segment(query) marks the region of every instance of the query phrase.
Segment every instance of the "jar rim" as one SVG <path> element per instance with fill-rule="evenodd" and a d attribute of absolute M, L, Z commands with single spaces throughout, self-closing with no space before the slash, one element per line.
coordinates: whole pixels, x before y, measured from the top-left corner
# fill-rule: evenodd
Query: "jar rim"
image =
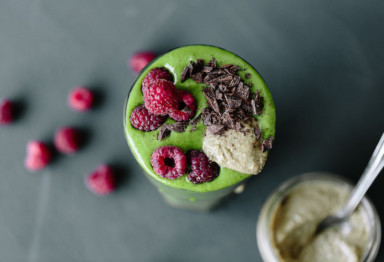
<path fill-rule="evenodd" d="M 294 177 L 287 180 L 280 185 L 268 196 L 261 209 L 256 227 L 256 234 L 258 249 L 264 261 L 273 261 L 280 262 L 280 257 L 278 251 L 275 247 L 270 228 L 272 220 L 278 205 L 287 194 L 287 193 L 300 184 L 312 181 L 320 181 L 336 183 L 348 188 L 350 191 L 354 185 L 346 178 L 333 173 L 325 172 L 312 172 L 310 173 L 305 173 Z M 360 262 L 367 262 L 374 261 L 379 249 L 381 238 L 381 225 L 379 217 L 375 207 L 366 195 L 361 202 L 363 209 L 369 220 L 370 232 L 368 242 Z"/>

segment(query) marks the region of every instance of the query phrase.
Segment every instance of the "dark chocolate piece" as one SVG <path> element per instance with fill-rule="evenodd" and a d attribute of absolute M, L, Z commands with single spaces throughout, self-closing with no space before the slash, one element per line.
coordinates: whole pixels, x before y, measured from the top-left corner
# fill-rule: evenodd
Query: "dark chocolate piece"
<path fill-rule="evenodd" d="M 217 66 L 215 58 L 212 57 L 211 61 L 208 63 L 208 65 L 214 68 L 218 67 Z"/>
<path fill-rule="evenodd" d="M 173 124 L 163 125 L 166 126 L 170 131 L 179 132 L 184 132 L 186 129 L 188 125 L 188 122 L 178 122 Z"/>
<path fill-rule="evenodd" d="M 195 82 L 199 83 L 203 83 L 203 73 L 201 72 L 197 72 L 197 73 L 191 76 L 191 77 Z"/>
<path fill-rule="evenodd" d="M 262 142 L 262 152 L 268 151 L 268 150 L 272 149 L 272 145 L 273 139 L 271 135 L 270 137 Z"/>
<path fill-rule="evenodd" d="M 212 71 L 213 69 L 213 67 L 211 66 L 203 66 L 202 72 L 208 73 Z"/>
<path fill-rule="evenodd" d="M 189 122 L 189 125 L 198 125 L 196 124 L 200 121 L 202 114 L 201 113 L 194 118 L 194 119 Z"/>
<path fill-rule="evenodd" d="M 264 102 L 263 102 L 264 100 L 262 96 L 260 96 L 259 91 L 260 90 L 257 90 L 255 98 L 252 100 L 255 101 L 255 107 L 256 109 L 254 114 L 259 115 L 261 115 L 263 108 Z"/>
<path fill-rule="evenodd" d="M 230 109 L 235 109 L 240 107 L 242 103 L 242 100 L 232 96 L 233 97 L 226 95 L 224 95 L 226 101 Z"/>
<path fill-rule="evenodd" d="M 219 113 L 220 113 L 219 105 L 218 104 L 216 99 L 215 94 L 212 87 L 207 87 L 203 89 L 203 92 L 207 100 L 209 106 L 215 111 Z"/>
<path fill-rule="evenodd" d="M 160 129 L 158 136 L 158 140 L 162 140 L 167 137 L 170 136 L 171 131 L 167 128 L 167 125 L 163 125 Z"/>
<path fill-rule="evenodd" d="M 188 66 L 185 66 L 181 74 L 181 82 L 184 82 L 188 76 L 188 70 L 189 70 Z"/>
<path fill-rule="evenodd" d="M 196 67 L 194 62 L 192 61 L 191 60 L 188 66 L 189 68 L 189 75 L 191 76 L 196 73 Z"/>
<path fill-rule="evenodd" d="M 261 138 L 262 130 L 258 128 L 254 128 L 254 133 L 256 137 L 256 139 L 260 139 Z"/>
<path fill-rule="evenodd" d="M 214 135 L 220 135 L 225 131 L 225 127 L 223 125 L 215 124 L 216 125 L 211 125 L 207 127 L 207 130 Z"/>

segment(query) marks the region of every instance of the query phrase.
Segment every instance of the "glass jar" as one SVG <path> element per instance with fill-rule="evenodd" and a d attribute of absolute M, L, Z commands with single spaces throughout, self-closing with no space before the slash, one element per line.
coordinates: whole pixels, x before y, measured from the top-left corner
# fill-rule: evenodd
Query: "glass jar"
<path fill-rule="evenodd" d="M 275 246 L 273 233 L 272 229 L 274 220 L 275 213 L 283 200 L 290 192 L 293 189 L 299 185 L 309 182 L 330 182 L 352 191 L 353 185 L 345 179 L 334 174 L 315 172 L 313 173 L 307 173 L 290 179 L 277 188 L 268 198 L 261 209 L 257 224 L 256 232 L 258 248 L 264 261 L 269 262 L 276 262 L 283 261 L 276 246 Z M 368 234 L 366 246 L 360 262 L 369 262 L 374 261 L 380 245 L 381 235 L 381 229 L 380 220 L 374 206 L 368 198 L 364 197 L 360 204 L 360 208 L 363 210 L 363 214 L 367 217 L 368 225 Z"/>

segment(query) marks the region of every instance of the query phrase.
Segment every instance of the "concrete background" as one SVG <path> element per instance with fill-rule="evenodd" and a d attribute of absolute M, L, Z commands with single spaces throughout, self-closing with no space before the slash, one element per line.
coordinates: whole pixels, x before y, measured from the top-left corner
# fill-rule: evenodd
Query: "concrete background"
<path fill-rule="evenodd" d="M 256 246 L 255 225 L 262 204 L 273 189 L 287 179 L 301 173 L 320 170 L 338 173 L 354 181 L 360 176 L 384 128 L 384 1 L 310 1 L 304 0 L 282 1 L 273 0 L 245 1 L 191 1 L 65 0 L 0 0 L 0 96 L 18 101 L 21 111 L 14 125 L 0 128 L 0 261 L 27 261 L 31 262 L 80 261 L 262 261 Z M 230 200 L 213 212 L 204 214 L 172 209 L 165 204 L 154 188 L 141 173 L 126 144 L 123 132 L 122 115 L 124 102 L 135 76 L 126 66 L 126 61 L 135 51 L 148 49 L 161 53 L 178 46 L 195 43 L 218 45 L 238 54 L 256 67 L 266 81 L 274 97 L 277 111 L 277 131 L 276 142 L 264 171 L 252 180 L 243 194 Z M 50 142 L 57 127 L 71 125 L 84 129 L 89 135 L 88 144 L 73 157 L 59 156 L 49 167 L 38 173 L 30 173 L 24 167 L 25 147 L 28 140 L 39 139 Z M 96 197 L 85 188 L 83 181 L 85 176 L 103 161 L 117 167 L 123 182 L 115 193 L 107 197 Z M 67 107 L 67 94 L 76 85 L 85 85 L 96 90 L 101 99 L 94 110 L 80 115 Z M 384 178 L 382 174 L 368 192 L 383 219 Z M 384 250 L 382 244 L 377 261 L 384 261 Z"/>

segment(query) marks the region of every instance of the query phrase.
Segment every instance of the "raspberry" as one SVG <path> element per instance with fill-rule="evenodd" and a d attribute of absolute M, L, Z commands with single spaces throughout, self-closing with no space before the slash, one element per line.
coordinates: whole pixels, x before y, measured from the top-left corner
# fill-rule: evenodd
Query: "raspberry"
<path fill-rule="evenodd" d="M 186 170 L 187 161 L 186 157 L 180 148 L 173 146 L 163 146 L 158 148 L 153 152 L 150 160 L 153 168 L 155 172 L 163 178 L 166 178 L 172 180 L 182 176 Z"/>
<path fill-rule="evenodd" d="M 87 187 L 94 193 L 100 195 L 106 195 L 114 191 L 116 182 L 115 181 L 115 176 L 113 171 L 111 167 L 107 165 L 101 165 L 87 177 L 86 182 Z"/>
<path fill-rule="evenodd" d="M 214 162 L 210 161 L 207 157 L 202 151 L 197 150 L 193 150 L 188 153 L 188 160 L 191 165 L 191 167 L 192 171 L 188 174 L 187 180 L 195 184 L 212 181 L 213 180 L 219 175 L 219 166 Z"/>
<path fill-rule="evenodd" d="M 156 80 L 150 83 L 145 91 L 144 96 L 145 107 L 147 108 L 149 112 L 158 115 L 166 115 L 171 112 L 177 109 L 180 101 L 175 85 L 171 82 L 166 80 Z"/>
<path fill-rule="evenodd" d="M 150 51 L 146 51 L 142 52 L 138 52 L 131 57 L 129 61 L 130 68 L 137 73 L 138 73 L 150 62 L 155 58 L 156 58 L 156 54 Z"/>
<path fill-rule="evenodd" d="M 169 116 L 173 119 L 177 121 L 186 121 L 194 117 L 194 116 L 196 112 L 196 103 L 194 98 L 193 95 L 186 91 L 182 90 L 178 90 L 178 93 L 181 100 L 178 110 L 175 110 L 169 113 Z"/>
<path fill-rule="evenodd" d="M 84 87 L 76 87 L 76 88 L 72 90 L 69 96 L 69 105 L 74 109 L 78 111 L 85 111 L 89 110 L 92 106 L 94 101 L 94 96 L 90 90 Z"/>
<path fill-rule="evenodd" d="M 1 101 L 0 102 L 0 125 L 5 125 L 9 124 L 13 121 L 14 115 L 14 108 L 13 103 L 9 100 L 5 99 Z"/>
<path fill-rule="evenodd" d="M 54 138 L 54 144 L 57 150 L 61 152 L 66 154 L 70 154 L 75 153 L 79 149 L 81 142 L 81 135 L 79 131 L 73 128 L 69 127 L 63 127 L 58 130 L 57 131 Z"/>
<path fill-rule="evenodd" d="M 162 116 L 149 113 L 147 109 L 146 109 L 144 105 L 140 105 L 133 110 L 130 117 L 130 120 L 133 127 L 142 131 L 151 131 L 155 130 L 161 126 L 166 120 L 168 116 Z"/>
<path fill-rule="evenodd" d="M 173 77 L 171 73 L 165 68 L 154 68 L 146 75 L 142 82 L 142 90 L 143 94 L 144 92 L 150 83 L 156 80 L 161 79 L 167 80 L 173 82 Z"/>
<path fill-rule="evenodd" d="M 52 156 L 51 150 L 50 149 L 47 145 L 42 142 L 38 141 L 30 141 L 27 146 L 27 155 L 25 161 L 25 165 L 28 170 L 32 171 L 36 171 L 42 169 L 48 165 L 51 160 Z"/>

